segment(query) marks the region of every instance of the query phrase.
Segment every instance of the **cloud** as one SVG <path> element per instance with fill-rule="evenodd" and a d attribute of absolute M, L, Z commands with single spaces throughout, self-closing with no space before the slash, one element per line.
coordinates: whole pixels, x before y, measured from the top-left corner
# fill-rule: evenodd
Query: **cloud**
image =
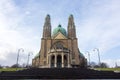
<path fill-rule="evenodd" d="M 102 57 L 105 54 L 109 54 L 108 51 L 116 47 L 120 47 L 120 35 L 119 37 L 120 25 L 119 21 L 120 19 L 120 4 L 119 6 L 120 2 L 119 0 L 113 1 L 115 0 L 99 0 L 101 1 L 95 0 L 90 0 L 92 1 L 86 0 L 87 1 L 81 0 L 76 0 L 72 3 L 68 0 L 57 1 L 57 2 L 53 0 L 51 2 L 41 1 L 36 1 L 32 0 L 28 1 L 21 0 L 23 1 L 13 0 L 1 0 L 0 3 L 0 64 L 4 64 L 5 59 L 6 60 L 11 59 L 12 64 L 14 63 L 13 58 L 8 58 L 8 56 L 11 57 L 10 54 L 13 55 L 17 54 L 18 47 L 19 48 L 23 47 L 26 51 L 24 54 L 26 57 L 29 51 L 33 51 L 34 55 L 33 56 L 39 51 L 40 45 L 40 38 L 42 37 L 42 33 L 44 21 L 46 14 L 50 13 L 51 17 L 52 29 L 56 27 L 59 23 L 65 28 L 67 28 L 68 18 L 69 14 L 73 14 L 75 19 L 76 29 L 78 40 L 78 44 L 81 52 L 85 54 L 86 51 L 89 51 L 91 54 L 91 61 L 97 61 L 97 53 L 94 53 L 93 50 L 95 47 L 100 49 L 100 53 Z M 53 5 L 53 2 L 57 3 Z M 116 57 L 117 60 L 120 57 Z M 112 60 L 111 58 L 110 56 L 110 60 Z M 24 59 L 24 58 L 25 57 L 21 58 Z"/>
<path fill-rule="evenodd" d="M 18 7 L 16 6 L 15 5 L 13 1 L 12 0 L 8 1 L 10 0 L 1 0 L 0 3 L 0 64 L 3 65 L 11 65 L 15 63 L 17 52 L 18 49 L 22 47 L 23 48 L 26 50 L 26 53 L 24 53 L 24 56 L 28 56 L 27 55 L 29 51 L 33 51 L 33 53 L 34 53 L 38 52 L 36 50 L 40 47 L 36 48 L 36 43 L 32 43 L 35 41 L 39 40 L 39 38 L 33 34 L 31 33 L 34 32 L 30 29 L 25 27 L 25 26 L 20 27 L 22 26 L 19 24 L 23 23 L 24 19 L 26 15 L 27 14 L 28 16 L 28 12 L 26 12 L 26 14 L 21 14 L 21 13 Z M 22 59 L 27 59 L 23 57 Z M 24 30 L 23 28 L 24 27 Z"/>
<path fill-rule="evenodd" d="M 79 42 L 82 42 L 78 45 L 82 45 L 85 44 L 86 46 L 86 47 L 91 45 L 92 44 L 88 42 L 93 42 L 95 46 L 101 48 L 102 51 L 103 49 L 103 53 L 106 49 L 107 50 L 119 45 L 119 43 L 120 37 L 118 36 L 120 28 L 119 24 L 120 26 L 119 22 L 120 14 L 119 16 L 120 11 L 117 10 L 120 9 L 120 7 L 117 3 L 118 2 L 114 3 L 116 2 L 113 3 L 105 4 L 102 6 L 95 7 L 95 9 L 93 8 L 94 9 L 90 11 L 91 16 L 92 15 L 96 15 L 94 16 L 92 16 L 85 19 L 87 20 L 82 21 L 80 26 L 77 31 L 79 35 L 80 38 L 81 36 L 82 40 L 83 41 L 79 40 Z M 101 13 L 97 13 L 100 12 L 102 12 L 102 16 Z M 114 7 L 115 5 L 116 4 L 116 7 Z M 112 8 L 110 7 L 113 6 Z M 104 8 L 105 6 L 105 10 Z"/>
<path fill-rule="evenodd" d="M 120 8 L 120 4 L 119 6 L 120 1 L 116 2 L 118 1 L 109 0 L 111 1 L 105 1 L 103 4 L 103 1 L 97 1 L 91 5 L 91 4 L 88 3 L 88 7 L 89 6 L 87 10 L 83 10 L 83 13 L 87 13 L 83 15 L 86 16 L 88 17 L 86 17 L 80 21 L 77 21 L 76 27 L 77 29 L 78 34 L 79 46 L 82 52 L 85 53 L 87 52 L 85 51 L 89 51 L 91 54 L 91 60 L 94 61 L 98 61 L 97 54 L 93 53 L 93 49 L 95 48 L 99 48 L 100 50 L 101 57 L 105 55 L 103 54 L 108 54 L 110 61 L 108 60 L 109 65 L 114 65 L 114 63 L 112 63 L 112 60 L 110 55 L 109 57 L 109 53 L 106 53 L 110 50 L 115 48 L 116 47 L 120 47 L 120 38 L 119 34 L 120 30 L 120 22 L 119 24 L 120 18 L 120 14 L 119 16 L 120 12 L 119 10 Z M 118 57 L 120 56 L 116 57 L 116 59 L 119 59 L 120 57 Z M 89 11 L 89 13 L 86 12 Z M 114 57 L 114 52 L 113 55 Z M 106 61 L 107 63 L 107 60 Z"/>

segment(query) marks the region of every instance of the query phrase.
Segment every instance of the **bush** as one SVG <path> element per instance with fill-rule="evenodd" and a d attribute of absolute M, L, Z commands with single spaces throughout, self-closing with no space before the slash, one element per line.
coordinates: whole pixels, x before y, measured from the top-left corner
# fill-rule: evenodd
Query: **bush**
<path fill-rule="evenodd" d="M 0 64 L 0 68 L 4 68 L 1 66 Z"/>
<path fill-rule="evenodd" d="M 20 68 L 20 65 L 18 64 L 14 64 L 10 67 L 13 68 Z"/>

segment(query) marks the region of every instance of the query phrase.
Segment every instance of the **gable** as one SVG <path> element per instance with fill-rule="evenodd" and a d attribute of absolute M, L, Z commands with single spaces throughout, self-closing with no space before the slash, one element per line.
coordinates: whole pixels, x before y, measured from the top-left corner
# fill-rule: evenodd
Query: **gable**
<path fill-rule="evenodd" d="M 66 35 L 65 37 L 61 32 L 57 32 L 59 33 L 57 34 L 52 38 L 57 39 L 67 39 Z"/>

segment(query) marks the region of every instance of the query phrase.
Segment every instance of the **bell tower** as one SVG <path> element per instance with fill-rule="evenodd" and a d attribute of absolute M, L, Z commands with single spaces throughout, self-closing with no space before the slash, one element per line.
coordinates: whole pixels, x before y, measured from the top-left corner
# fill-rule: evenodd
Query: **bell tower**
<path fill-rule="evenodd" d="M 45 22 L 43 28 L 43 39 L 46 39 L 51 38 L 51 26 L 50 15 L 47 15 L 45 19 Z"/>
<path fill-rule="evenodd" d="M 68 38 L 72 39 L 76 38 L 76 31 L 74 21 L 73 15 L 70 15 L 68 21 Z"/>

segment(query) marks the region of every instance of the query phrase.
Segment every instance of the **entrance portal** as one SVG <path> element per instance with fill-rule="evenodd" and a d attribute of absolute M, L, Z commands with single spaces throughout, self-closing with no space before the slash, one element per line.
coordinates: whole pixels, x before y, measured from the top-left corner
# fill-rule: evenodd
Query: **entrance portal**
<path fill-rule="evenodd" d="M 52 56 L 51 59 L 51 68 L 53 68 L 55 63 L 54 64 L 55 58 L 55 56 Z"/>
<path fill-rule="evenodd" d="M 60 55 L 58 55 L 57 58 L 57 67 L 60 68 L 62 67 L 62 60 Z"/>

